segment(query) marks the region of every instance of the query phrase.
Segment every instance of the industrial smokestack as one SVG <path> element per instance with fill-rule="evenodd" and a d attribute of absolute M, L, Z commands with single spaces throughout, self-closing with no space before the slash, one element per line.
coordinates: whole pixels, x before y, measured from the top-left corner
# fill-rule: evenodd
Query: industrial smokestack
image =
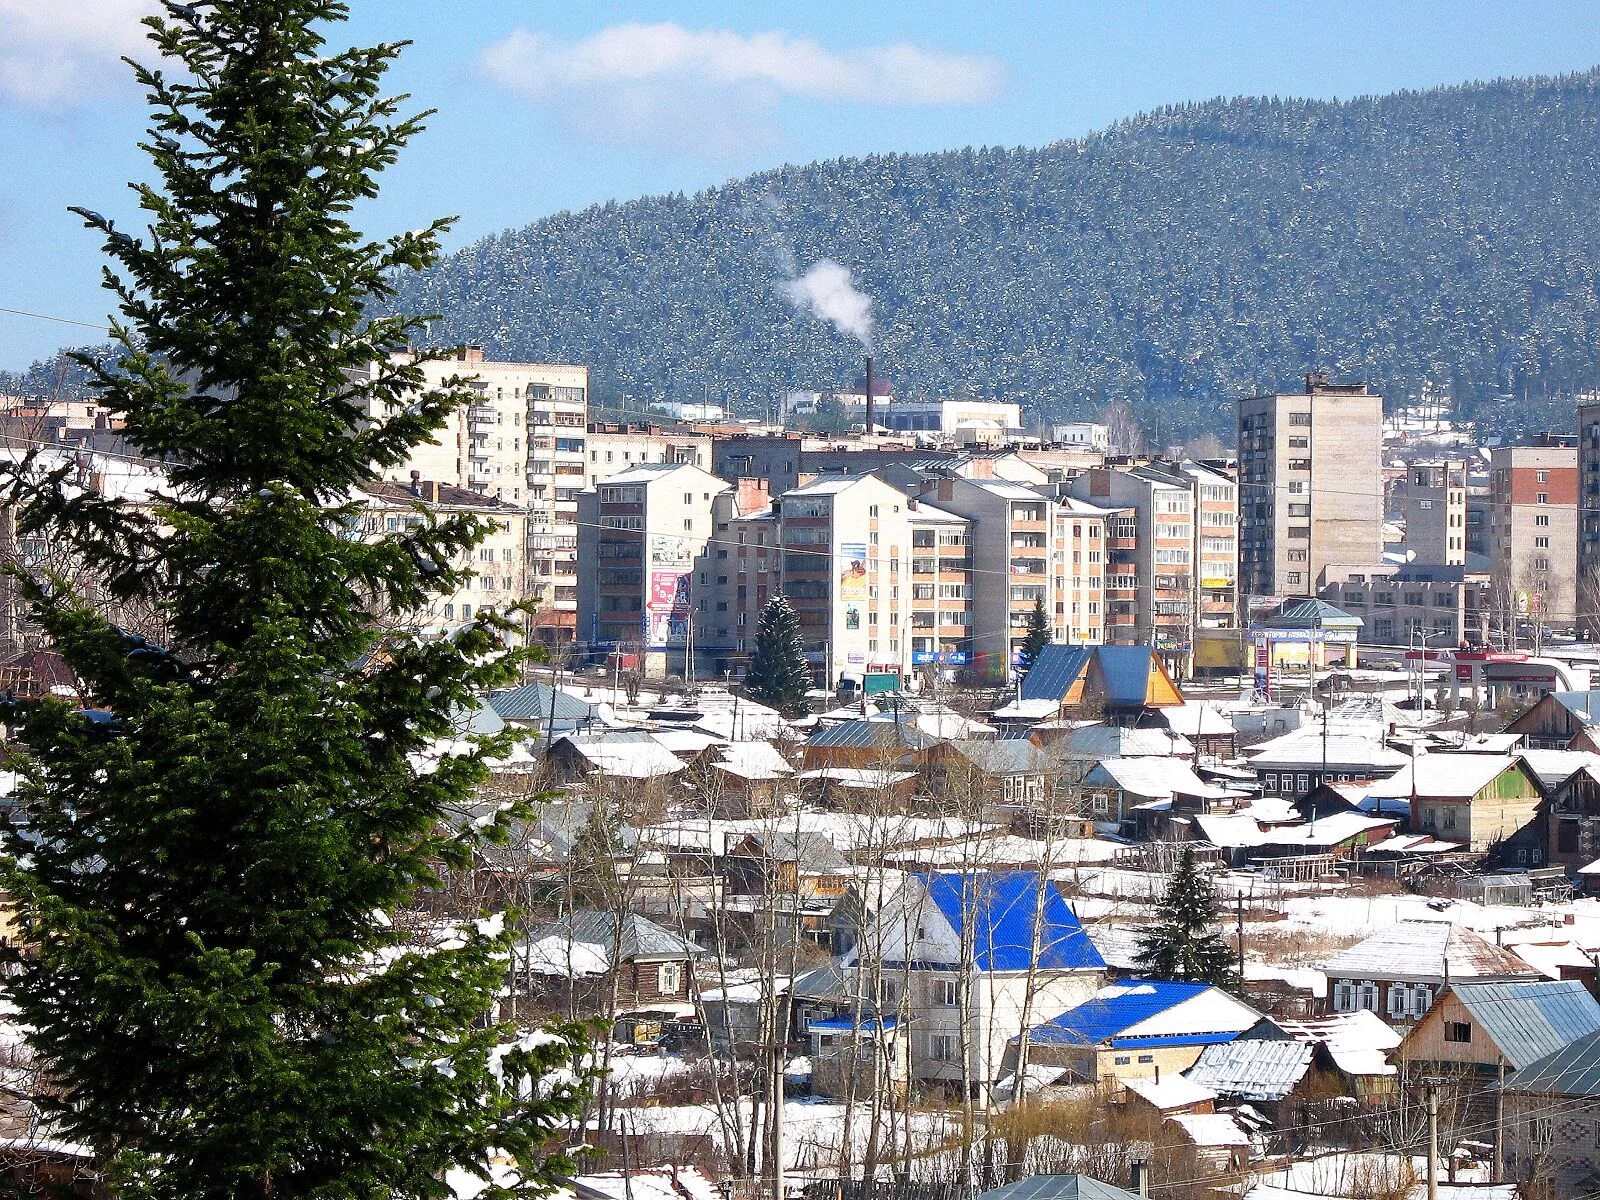
<path fill-rule="evenodd" d="M 874 430 L 874 394 L 873 361 L 871 355 L 867 355 L 865 359 L 865 385 L 866 399 L 865 403 L 866 425 L 866 432 L 869 436 Z"/>

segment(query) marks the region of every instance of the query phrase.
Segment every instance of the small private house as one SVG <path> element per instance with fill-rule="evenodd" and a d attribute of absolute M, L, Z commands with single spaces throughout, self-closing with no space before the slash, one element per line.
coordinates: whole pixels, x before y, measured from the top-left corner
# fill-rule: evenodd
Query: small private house
<path fill-rule="evenodd" d="M 1589 1196 L 1600 1179 L 1600 1032 L 1585 1035 L 1508 1075 L 1502 1086 L 1503 1103 L 1501 1126 L 1504 1131 L 1503 1167 L 1506 1180 L 1523 1181 L 1536 1174 L 1548 1187 L 1547 1195 L 1562 1197 Z"/>
<path fill-rule="evenodd" d="M 1408 1026 L 1423 1018 L 1447 983 L 1520 981 L 1540 978 L 1525 962 L 1467 928 L 1447 921 L 1403 921 L 1379 930 L 1329 959 L 1320 969 L 1327 978 L 1330 1009 L 1334 1014 L 1370 1010 L 1393 1026 Z"/>
<path fill-rule="evenodd" d="M 1583 691 L 1554 691 L 1543 696 L 1506 726 L 1504 732 L 1516 735 L 1524 746 L 1533 749 L 1596 749 L 1592 732 L 1600 722 L 1600 690 Z"/>
<path fill-rule="evenodd" d="M 1261 1014 L 1220 989 L 1207 984 L 1130 979 L 1103 987 L 1084 1001 L 1029 1030 L 1029 1065 L 1061 1067 L 1066 1070 L 1059 1082 L 1106 1083 L 1177 1076 L 1192 1066 L 1207 1045 L 1230 1042 L 1261 1019 Z M 1021 1050 L 1015 1041 L 1010 1051 L 1014 1062 Z"/>
<path fill-rule="evenodd" d="M 1472 1093 L 1486 1094 L 1504 1075 L 1521 1069 L 1583 1037 L 1600 1032 L 1600 1005 L 1581 981 L 1544 979 L 1501 983 L 1452 982 L 1406 1034 L 1393 1058 L 1408 1078 L 1447 1078 L 1464 1081 Z"/>
<path fill-rule="evenodd" d="M 720 746 L 716 762 L 712 762 L 704 797 L 710 815 L 724 819 L 746 819 L 768 817 L 779 811 L 794 770 L 775 746 L 765 741 L 740 741 Z"/>
<path fill-rule="evenodd" d="M 527 729 L 547 737 L 552 729 L 557 735 L 590 731 L 603 726 L 598 707 L 562 690 L 541 682 L 531 682 L 517 687 L 493 692 L 489 698 L 490 707 L 510 726 Z"/>
<path fill-rule="evenodd" d="M 1546 809 L 1547 860 L 1550 865 L 1564 867 L 1573 878 L 1580 878 L 1581 870 L 1600 859 L 1600 765 L 1587 762 L 1551 791 Z"/>
<path fill-rule="evenodd" d="M 1112 758 L 1101 761 L 1086 773 L 1080 786 L 1086 810 L 1097 823 L 1113 831 L 1148 833 L 1164 826 L 1166 817 L 1174 808 L 1187 806 L 1192 811 L 1230 811 L 1244 799 L 1242 794 L 1202 780 L 1186 761 L 1152 757 L 1148 758 Z"/>
<path fill-rule="evenodd" d="M 1185 697 L 1157 654 L 1148 646 L 1074 646 L 1053 644 L 1043 649 L 1020 684 L 1015 710 L 1038 720 L 1053 720 L 1075 712 L 1097 712 L 1115 723 L 1133 724 L 1157 710 L 1183 705 Z"/>
<path fill-rule="evenodd" d="M 676 1013 L 688 1011 L 694 993 L 693 964 L 708 953 L 682 936 L 642 916 L 630 913 L 622 916 L 598 909 L 582 909 L 529 932 L 525 952 L 532 971 L 551 982 L 550 1005 L 559 1012 L 565 989 L 586 990 L 597 996 L 616 990 L 619 1010 L 662 1009 Z"/>
<path fill-rule="evenodd" d="M 807 899 L 826 898 L 832 906 L 843 894 L 847 884 L 848 864 L 831 839 L 823 832 L 784 829 L 752 831 L 729 846 L 722 860 L 728 894 L 738 896 L 780 896 Z"/>
<path fill-rule="evenodd" d="M 1382 723 L 1362 720 L 1342 720 L 1335 716 L 1324 725 L 1324 718 L 1246 749 L 1245 754 L 1265 794 L 1300 801 L 1323 784 L 1386 779 L 1410 764 L 1411 757 L 1386 745 Z"/>
<path fill-rule="evenodd" d="M 1544 837 L 1533 837 L 1543 793 L 1537 778 L 1521 756 L 1440 752 L 1419 755 L 1394 775 L 1368 789 L 1369 797 L 1399 797 L 1409 801 L 1412 830 L 1463 844 L 1473 854 L 1486 854 L 1517 837 L 1522 860 L 1513 865 L 1540 866 L 1544 851 Z"/>
<path fill-rule="evenodd" d="M 802 765 L 807 771 L 826 768 L 850 768 L 881 771 L 895 766 L 913 770 L 923 763 L 925 754 L 938 744 L 941 739 L 922 732 L 913 723 L 881 718 L 854 718 L 818 728 L 808 737 L 802 748 Z"/>
<path fill-rule="evenodd" d="M 1008 1045 L 1021 1033 L 1026 1019 L 1064 1011 L 1093 994 L 1105 981 L 1106 965 L 1056 883 L 1033 872 L 912 872 L 882 897 L 861 929 L 862 961 L 883 961 L 881 1005 L 874 1019 L 905 1021 L 908 1071 L 924 1085 L 957 1090 L 966 1082 L 976 1091 L 991 1088 L 1004 1073 Z"/>
<path fill-rule="evenodd" d="M 929 753 L 926 773 L 931 791 L 966 803 L 960 806 L 971 812 L 983 811 L 1003 821 L 1052 797 L 1059 779 L 1059 765 L 1053 757 L 1025 738 L 1009 738 L 957 739 L 940 744 Z"/>

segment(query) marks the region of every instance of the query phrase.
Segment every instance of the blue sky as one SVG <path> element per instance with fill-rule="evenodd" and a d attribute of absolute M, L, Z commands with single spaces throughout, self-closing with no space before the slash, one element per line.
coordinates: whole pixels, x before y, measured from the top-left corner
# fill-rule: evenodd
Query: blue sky
<path fill-rule="evenodd" d="M 1561 73 L 1600 65 L 1600 5 L 1530 0 L 1355 3 L 1206 0 L 959 4 L 804 0 L 781 6 L 705 2 L 545 4 L 506 0 L 351 0 L 350 42 L 406 38 L 416 42 L 394 70 L 395 87 L 440 112 L 386 181 L 384 195 L 363 217 L 374 232 L 416 227 L 436 214 L 460 215 L 452 246 L 567 208 L 662 191 L 699 189 L 770 165 L 881 151 L 923 151 L 977 144 L 1035 144 L 1078 135 L 1164 103 L 1240 94 L 1340 97 L 1511 75 Z M 144 169 L 133 144 L 142 129 L 143 107 L 115 56 L 137 45 L 136 14 L 152 0 L 0 0 L 0 207 L 0 306 L 92 322 L 107 312 L 95 239 L 64 210 L 71 203 L 131 219 L 125 183 Z M 17 368 L 65 343 L 95 338 L 92 330 L 0 313 L 0 367 Z"/>

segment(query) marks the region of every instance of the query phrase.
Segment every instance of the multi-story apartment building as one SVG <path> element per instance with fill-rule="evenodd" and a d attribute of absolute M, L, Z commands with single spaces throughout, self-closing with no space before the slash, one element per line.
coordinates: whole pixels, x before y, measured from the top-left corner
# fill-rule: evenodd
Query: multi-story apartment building
<path fill-rule="evenodd" d="M 714 542 L 705 567 L 712 589 L 708 612 L 700 616 L 699 644 L 703 661 L 712 674 L 741 674 L 749 658 L 762 610 L 778 588 L 780 545 L 778 514 L 765 480 L 738 479 L 732 488 L 713 497 Z"/>
<path fill-rule="evenodd" d="M 1497 620 L 1503 627 L 1520 618 L 1563 626 L 1573 625 L 1577 607 L 1578 483 L 1578 450 L 1575 437 L 1546 434 L 1534 445 L 1495 448 L 1491 456 L 1489 552 L 1490 570 L 1495 581 Z"/>
<path fill-rule="evenodd" d="M 636 464 L 665 463 L 692 465 L 709 472 L 713 467 L 712 439 L 709 435 L 686 429 L 675 429 L 654 425 L 607 423 L 589 423 L 586 434 L 585 487 L 591 487 Z"/>
<path fill-rule="evenodd" d="M 808 659 L 817 666 L 819 678 L 834 688 L 844 681 L 860 683 L 866 674 L 891 673 L 908 679 L 916 667 L 936 662 L 959 666 L 966 662 L 972 635 L 972 565 L 968 521 L 921 498 L 913 498 L 874 476 L 827 476 L 784 493 L 778 501 L 781 536 L 780 584 L 799 616 Z"/>
<path fill-rule="evenodd" d="M 1370 644 L 1394 646 L 1426 646 L 1437 650 L 1487 642 L 1491 583 L 1487 574 L 1468 572 L 1458 566 L 1386 564 L 1347 572 L 1343 580 L 1324 585 L 1319 597 L 1365 621 L 1359 639 Z"/>
<path fill-rule="evenodd" d="M 1093 468 L 1068 482 L 1069 494 L 1103 507 L 1121 510 L 1108 524 L 1108 638 L 1124 644 L 1152 644 L 1176 671 L 1184 673 L 1191 657 L 1196 616 L 1196 479 L 1167 463 L 1116 468 Z M 1134 615 L 1131 630 L 1125 618 Z"/>
<path fill-rule="evenodd" d="M 521 572 L 526 597 L 536 604 L 535 635 L 548 640 L 569 640 L 575 633 L 577 592 L 576 534 L 577 496 L 583 488 L 589 379 L 587 367 L 485 360 L 481 347 L 464 347 L 448 358 L 420 363 L 428 387 L 438 387 L 454 377 L 463 380 L 476 393 L 471 405 L 456 410 L 431 441 L 415 448 L 408 461 L 389 474 L 392 481 L 406 483 L 415 476 L 490 496 L 526 510 L 525 571 Z"/>
<path fill-rule="evenodd" d="M 525 508 L 466 489 L 419 478 L 406 485 L 386 482 L 371 483 L 363 492 L 362 532 L 373 537 L 419 525 L 426 519 L 419 507 L 442 518 L 466 513 L 481 518 L 487 530 L 478 547 L 462 552 L 452 566 L 474 572 L 452 593 L 436 598 L 423 613 L 397 614 L 398 618 L 431 633 L 454 627 L 489 609 L 504 612 L 526 594 L 524 549 L 527 514 Z"/>
<path fill-rule="evenodd" d="M 1384 496 L 1381 475 L 1382 399 L 1363 385 L 1330 385 L 1321 375 L 1309 374 L 1304 392 L 1267 394 L 1239 401 L 1239 504 L 1240 586 L 1246 595 L 1309 595 L 1340 577 L 1344 568 L 1378 561 L 1383 543 Z"/>
<path fill-rule="evenodd" d="M 1005 679 L 1016 665 L 1036 602 L 1043 602 L 1055 642 L 1074 638 L 1073 598 L 1079 605 L 1077 630 L 1085 641 L 1103 638 L 1100 607 L 1104 576 L 1105 513 L 1092 504 L 1074 514 L 1070 507 L 1032 488 L 1006 480 L 941 476 L 929 481 L 923 494 L 940 506 L 972 522 L 972 665 L 992 677 Z"/>
<path fill-rule="evenodd" d="M 1238 486 L 1232 474 L 1218 466 L 1186 461 L 1178 467 L 1190 481 L 1195 504 L 1195 576 L 1198 624 L 1225 628 L 1236 623 L 1239 609 L 1238 584 Z"/>
<path fill-rule="evenodd" d="M 1408 467 L 1404 494 L 1405 544 L 1414 562 L 1431 565 L 1461 566 L 1465 564 L 1467 551 L 1467 470 L 1465 460 L 1415 461 Z"/>
<path fill-rule="evenodd" d="M 666 463 L 635 465 L 581 494 L 578 522 L 579 558 L 585 565 L 578 591 L 578 625 L 592 655 L 618 653 L 624 665 L 636 665 L 647 674 L 686 674 L 702 666 L 695 651 L 696 615 L 709 610 L 711 586 L 708 546 L 714 534 L 713 502 L 731 486 L 695 466 Z"/>
<path fill-rule="evenodd" d="M 1583 635 L 1592 639 L 1600 628 L 1600 393 L 1588 393 L 1581 397 L 1578 409 L 1578 533 L 1576 569 L 1578 604 L 1577 625 Z"/>

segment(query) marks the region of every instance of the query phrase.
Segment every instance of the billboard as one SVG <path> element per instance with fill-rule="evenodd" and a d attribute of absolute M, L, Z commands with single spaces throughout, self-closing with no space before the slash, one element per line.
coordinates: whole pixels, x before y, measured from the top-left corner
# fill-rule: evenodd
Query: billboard
<path fill-rule="evenodd" d="M 690 609 L 690 574 L 671 570 L 652 570 L 650 580 L 650 590 L 645 614 L 643 635 L 648 644 L 659 646 L 686 640 L 687 622 Z"/>

